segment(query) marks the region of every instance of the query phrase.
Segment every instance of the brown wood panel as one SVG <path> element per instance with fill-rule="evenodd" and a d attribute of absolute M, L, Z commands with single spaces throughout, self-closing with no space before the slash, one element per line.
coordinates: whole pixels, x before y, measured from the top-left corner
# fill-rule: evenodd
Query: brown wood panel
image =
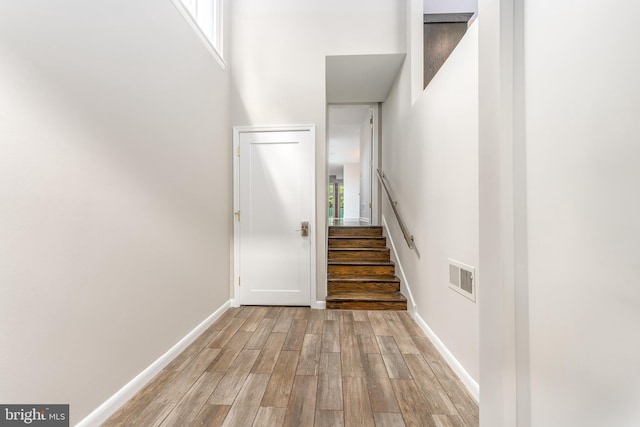
<path fill-rule="evenodd" d="M 328 263 L 327 270 L 327 274 L 332 277 L 339 276 L 376 276 L 380 275 L 387 276 L 391 276 L 395 275 L 395 265 L 391 262 L 338 262 L 332 261 Z"/>
<path fill-rule="evenodd" d="M 252 427 L 271 427 L 280 426 L 284 425 L 284 420 L 286 412 L 286 408 L 266 407 L 260 407 L 255 417 Z"/>
<path fill-rule="evenodd" d="M 296 375 L 317 375 L 319 366 L 322 342 L 322 336 L 318 334 L 305 334 L 301 352 L 296 373 Z"/>
<path fill-rule="evenodd" d="M 316 309 L 312 309 L 309 316 L 307 325 L 306 334 L 322 334 L 325 316 L 324 312 L 325 310 Z"/>
<path fill-rule="evenodd" d="M 175 425 L 210 426 L 231 425 L 318 426 L 369 425 L 386 426 L 478 427 L 478 405 L 434 347 L 405 312 L 312 310 L 304 307 L 244 307 L 228 311 L 220 318 L 221 326 L 216 322 L 168 366 L 175 370 L 164 370 L 102 425 L 109 427 Z M 299 351 L 283 350 L 284 344 L 298 348 L 299 336 L 303 336 Z M 285 332 L 272 332 L 279 321 Z M 221 348 L 209 347 L 214 340 Z M 416 343 L 413 348 L 408 339 Z"/>
<path fill-rule="evenodd" d="M 388 373 L 381 354 L 365 354 L 363 360 L 365 369 L 365 373 L 367 377 L 377 377 L 388 378 Z"/>
<path fill-rule="evenodd" d="M 240 426 L 250 426 L 253 422 L 269 380 L 269 374 L 250 374 L 239 393 L 233 405 L 230 409 L 222 425 L 231 427 Z"/>
<path fill-rule="evenodd" d="M 279 317 L 283 307 L 279 306 L 269 306 L 271 307 L 267 307 L 267 311 L 265 315 L 265 318 L 271 318 L 276 319 Z"/>
<path fill-rule="evenodd" d="M 343 380 L 344 396 L 345 394 L 344 411 L 345 425 L 350 426 L 375 427 L 365 378 L 345 377 Z"/>
<path fill-rule="evenodd" d="M 417 355 L 409 354 L 404 356 L 406 362 L 418 388 L 423 394 L 427 402 L 429 412 L 433 414 L 458 414 L 455 407 L 428 364 L 421 355 Z"/>
<path fill-rule="evenodd" d="M 292 318 L 288 318 L 284 317 L 286 318 L 278 318 L 272 330 L 274 332 L 281 332 L 288 333 L 291 327 L 293 320 Z"/>
<path fill-rule="evenodd" d="M 330 248 L 328 252 L 328 261 L 349 261 L 353 260 L 360 261 L 388 261 L 390 258 L 390 250 L 387 248 Z"/>
<path fill-rule="evenodd" d="M 283 346 L 283 350 L 291 351 L 292 350 L 301 350 L 307 326 L 307 319 L 294 319 Z"/>
<path fill-rule="evenodd" d="M 240 307 L 232 307 L 227 310 L 211 327 L 212 329 L 217 330 L 224 330 L 227 326 L 236 316 L 243 309 Z"/>
<path fill-rule="evenodd" d="M 373 331 L 376 336 L 391 336 L 392 334 L 390 329 L 389 329 L 385 319 L 382 312 L 369 312 L 368 315 Z"/>
<path fill-rule="evenodd" d="M 318 386 L 316 408 L 326 410 L 343 411 L 343 401 L 342 378 L 340 357 L 339 353 L 322 353 L 320 359 Z"/>
<path fill-rule="evenodd" d="M 377 427 L 405 427 L 405 424 L 402 415 L 398 413 L 374 413 L 374 419 Z"/>
<path fill-rule="evenodd" d="M 426 337 L 425 333 L 418 325 L 408 312 L 399 312 L 397 314 L 400 319 L 403 323 L 408 332 L 410 336 Z"/>
<path fill-rule="evenodd" d="M 411 376 L 407 366 L 393 337 L 383 336 L 378 336 L 377 338 L 380 349 L 388 374 L 389 378 L 411 378 Z"/>
<path fill-rule="evenodd" d="M 246 320 L 239 329 L 239 331 L 243 331 L 254 332 L 258 327 L 261 321 L 267 313 L 267 307 L 253 307 L 252 306 L 253 310 Z"/>
<path fill-rule="evenodd" d="M 213 348 L 221 348 L 225 347 L 228 341 L 234 337 L 237 331 L 241 328 L 243 324 L 246 320 L 246 318 L 232 318 L 228 323 L 215 337 L 208 345 L 208 347 Z"/>
<path fill-rule="evenodd" d="M 159 426 L 166 416 L 170 413 L 174 406 L 169 403 L 164 403 L 155 401 L 147 405 L 137 417 L 134 425 L 154 427 Z M 121 425 L 128 425 L 127 422 Z"/>
<path fill-rule="evenodd" d="M 322 340 L 322 352 L 340 352 L 340 343 L 339 322 L 335 320 L 325 320 L 324 325 Z"/>
<path fill-rule="evenodd" d="M 339 323 L 340 336 L 350 335 L 354 335 L 355 333 L 352 313 L 349 311 L 342 311 Z"/>
<path fill-rule="evenodd" d="M 459 380 L 453 378 L 445 380 L 439 379 L 440 383 L 456 408 L 459 414 L 468 426 L 477 426 L 479 423 L 479 408 L 477 404 Z"/>
<path fill-rule="evenodd" d="M 360 351 L 363 353 L 378 353 L 380 352 L 375 335 L 357 335 L 359 346 Z"/>
<path fill-rule="evenodd" d="M 352 312 L 354 322 L 369 322 L 369 320 L 368 315 L 366 311 L 361 311 L 357 310 Z"/>
<path fill-rule="evenodd" d="M 433 415 L 432 417 L 434 422 L 437 427 L 467 427 L 462 417 L 458 415 Z"/>
<path fill-rule="evenodd" d="M 407 304 L 406 298 L 399 292 L 388 293 L 368 292 L 347 292 L 343 293 L 332 293 L 327 296 L 326 303 L 328 309 L 357 310 L 406 310 Z"/>
<path fill-rule="evenodd" d="M 388 377 L 376 376 L 367 377 L 367 386 L 372 412 L 400 412 L 400 409 L 398 405 L 392 385 Z"/>
<path fill-rule="evenodd" d="M 420 354 L 420 352 L 413 340 L 411 336 L 406 329 L 403 323 L 399 321 L 393 321 L 387 320 L 387 323 L 397 344 L 399 349 L 402 354 Z"/>
<path fill-rule="evenodd" d="M 164 420 L 161 425 L 163 427 L 182 427 L 191 423 L 207 401 L 209 397 L 216 387 L 222 378 L 224 374 L 216 373 L 212 373 L 204 372 L 201 376 Z"/>
<path fill-rule="evenodd" d="M 259 350 L 261 349 L 271 333 L 275 324 L 275 319 L 271 318 L 263 318 L 243 348 L 248 349 L 254 349 Z"/>
<path fill-rule="evenodd" d="M 209 328 L 179 355 L 164 368 L 164 370 L 168 370 L 181 371 L 203 349 L 214 339 L 219 332 L 217 329 Z"/>
<path fill-rule="evenodd" d="M 335 293 L 358 292 L 372 292 L 383 293 L 387 292 L 391 293 L 400 291 L 400 281 L 394 276 L 381 276 L 377 278 L 364 276 L 351 277 L 339 276 L 332 276 L 328 278 L 327 285 L 327 290 L 330 294 Z"/>
<path fill-rule="evenodd" d="M 243 350 L 238 356 L 232 365 L 220 381 L 218 385 L 209 398 L 208 403 L 220 405 L 232 405 L 236 397 L 246 380 L 250 372 L 252 367 L 259 355 L 260 350 Z"/>
<path fill-rule="evenodd" d="M 342 377 L 365 377 L 364 365 L 362 359 L 362 354 L 359 349 L 358 337 L 354 335 L 341 336 L 341 351 Z"/>
<path fill-rule="evenodd" d="M 212 405 L 206 404 L 197 415 L 194 420 L 190 425 L 192 427 L 217 427 L 221 426 L 231 406 Z"/>
<path fill-rule="evenodd" d="M 363 335 L 374 336 L 374 332 L 370 322 L 368 321 L 368 317 L 366 311 L 354 311 L 354 313 L 364 313 L 366 321 L 354 321 L 354 333 L 357 335 Z"/>
<path fill-rule="evenodd" d="M 263 406 L 286 407 L 291 393 L 299 356 L 299 351 L 281 351 L 271 376 L 261 404 Z"/>
<path fill-rule="evenodd" d="M 229 368 L 245 346 L 252 334 L 252 332 L 237 332 L 228 342 L 228 344 L 221 350 L 219 354 L 206 370 L 208 371 L 226 373 Z"/>
<path fill-rule="evenodd" d="M 294 382 L 283 425 L 286 426 L 311 426 L 314 424 L 317 383 L 318 379 L 317 376 L 296 376 Z"/>
<path fill-rule="evenodd" d="M 220 353 L 221 349 L 204 348 L 197 357 L 180 372 L 171 383 L 169 387 L 163 388 L 158 394 L 154 400 L 165 403 L 178 403 L 187 392 L 194 384 L 211 363 Z"/>
<path fill-rule="evenodd" d="M 163 390 L 168 387 L 178 374 L 178 371 L 162 371 L 128 402 L 111 416 L 103 425 L 107 427 L 123 425 L 134 425 L 139 414 L 143 411 L 146 406 L 150 405 Z"/>
<path fill-rule="evenodd" d="M 329 237 L 340 236 L 355 236 L 359 237 L 366 236 L 382 236 L 382 226 L 330 226 L 328 232 Z"/>
<path fill-rule="evenodd" d="M 268 374 L 272 373 L 287 335 L 286 333 L 271 333 L 252 369 L 251 373 L 263 373 Z"/>
<path fill-rule="evenodd" d="M 435 427 L 436 425 L 427 409 L 426 401 L 412 380 L 404 379 L 391 379 L 392 385 L 403 416 L 406 427 Z"/>
<path fill-rule="evenodd" d="M 343 411 L 316 410 L 315 415 L 314 427 L 344 427 L 344 418 Z"/>
<path fill-rule="evenodd" d="M 351 237 L 329 237 L 328 242 L 328 249 L 337 248 L 382 248 L 386 247 L 386 237 L 367 237 L 363 238 Z"/>

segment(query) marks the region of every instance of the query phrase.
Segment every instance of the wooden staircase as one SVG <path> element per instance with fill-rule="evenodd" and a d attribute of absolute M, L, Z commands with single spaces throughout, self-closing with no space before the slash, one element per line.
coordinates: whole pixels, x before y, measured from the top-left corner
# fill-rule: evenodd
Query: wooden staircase
<path fill-rule="evenodd" d="M 400 281 L 395 275 L 395 265 L 390 259 L 390 251 L 386 246 L 386 239 L 382 234 L 382 227 L 358 227 L 332 226 L 329 230 L 328 253 L 328 295 L 326 301 L 326 309 L 387 310 L 407 310 L 407 300 L 400 292 Z"/>

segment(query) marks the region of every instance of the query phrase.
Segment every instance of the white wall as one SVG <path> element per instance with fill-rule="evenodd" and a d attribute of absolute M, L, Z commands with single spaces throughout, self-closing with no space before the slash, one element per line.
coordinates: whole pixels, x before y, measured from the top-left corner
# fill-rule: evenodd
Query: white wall
<path fill-rule="evenodd" d="M 4 3 L 0 17 L 0 288 L 0 338 L 0 401 L 4 403 L 70 403 L 72 426 L 106 400 L 229 299 L 229 247 L 231 228 L 231 180 L 228 73 L 221 69 L 170 2 L 84 2 L 61 0 Z"/>
<path fill-rule="evenodd" d="M 372 130 L 370 122 L 370 118 L 366 118 L 360 128 L 360 211 L 359 215 L 360 219 L 371 223 L 372 210 L 369 206 L 372 201 L 371 199 L 372 193 L 371 195 L 372 170 L 370 162 L 372 161 Z"/>
<path fill-rule="evenodd" d="M 326 241 L 325 237 L 327 200 L 326 145 L 325 55 L 400 53 L 405 51 L 403 2 L 383 0 L 331 0 L 319 2 L 301 2 L 297 0 L 277 0 L 266 2 L 259 0 L 234 0 L 231 4 L 231 36 L 233 47 L 230 60 L 232 67 L 232 125 L 250 125 L 312 123 L 316 125 L 317 225 L 319 229 L 317 247 L 317 266 L 326 265 Z M 317 268 L 317 298 L 323 300 L 325 295 L 326 271 L 322 268 Z"/>
<path fill-rule="evenodd" d="M 478 0 L 423 0 L 423 10 L 425 14 L 448 13 L 457 13 L 478 12 Z"/>
<path fill-rule="evenodd" d="M 525 18 L 526 110 L 528 245 L 532 424 L 536 426 L 604 426 L 629 427 L 640 425 L 640 372 L 637 368 L 640 361 L 640 340 L 637 335 L 640 324 L 640 263 L 638 248 L 640 237 L 640 168 L 640 123 L 639 119 L 640 91 L 640 57 L 629 49 L 629 42 L 638 38 L 636 17 L 640 12 L 640 5 L 619 0 L 603 3 L 562 4 L 544 0 L 527 5 Z M 601 18 L 621 10 L 625 12 L 614 21 Z"/>
<path fill-rule="evenodd" d="M 401 263 L 417 307 L 417 314 L 422 317 L 472 378 L 477 382 L 479 373 L 478 305 L 448 287 L 448 257 L 472 266 L 478 266 L 478 62 L 478 28 L 474 24 L 429 86 L 412 105 L 411 68 L 412 58 L 403 65 L 402 72 L 383 107 L 382 168 L 388 178 L 391 190 L 398 203 L 398 208 L 415 240 L 420 256 L 408 248 L 389 204 L 385 199 L 383 206 L 383 217 L 389 227 Z M 420 36 L 414 39 L 412 25 L 422 25 L 409 17 L 408 36 L 413 43 L 421 44 Z"/>
<path fill-rule="evenodd" d="M 637 369 L 640 351 L 637 328 L 640 323 L 637 242 L 640 238 L 640 199 L 636 196 L 640 173 L 636 164 L 640 155 L 638 111 L 640 88 L 636 83 L 640 62 L 627 46 L 637 35 L 636 17 L 640 6 L 619 0 L 603 3 L 562 4 L 549 1 L 521 4 L 507 1 L 481 0 L 480 158 L 482 302 L 481 325 L 481 377 L 482 383 L 481 426 L 493 427 L 530 426 L 605 426 L 628 427 L 640 425 L 640 375 Z M 622 10 L 626 12 L 616 21 L 601 19 Z"/>
<path fill-rule="evenodd" d="M 350 163 L 344 165 L 344 219 L 359 219 L 360 213 L 360 163 Z"/>

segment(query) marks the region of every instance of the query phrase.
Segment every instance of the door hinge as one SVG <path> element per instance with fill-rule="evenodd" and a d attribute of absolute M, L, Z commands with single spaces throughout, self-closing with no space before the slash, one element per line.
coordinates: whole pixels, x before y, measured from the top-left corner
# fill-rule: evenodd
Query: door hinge
<path fill-rule="evenodd" d="M 238 285 L 240 288 L 241 284 L 241 278 L 239 275 L 238 280 Z"/>
<path fill-rule="evenodd" d="M 240 157 L 240 146 L 238 146 L 237 149 L 237 156 Z"/>
<path fill-rule="evenodd" d="M 369 207 L 371 210 L 372 206 L 372 204 L 370 201 L 369 203 Z"/>
<path fill-rule="evenodd" d="M 238 212 L 237 210 L 234 214 L 236 215 L 238 221 L 240 221 L 241 216 L 239 215 L 241 214 L 240 209 Z"/>

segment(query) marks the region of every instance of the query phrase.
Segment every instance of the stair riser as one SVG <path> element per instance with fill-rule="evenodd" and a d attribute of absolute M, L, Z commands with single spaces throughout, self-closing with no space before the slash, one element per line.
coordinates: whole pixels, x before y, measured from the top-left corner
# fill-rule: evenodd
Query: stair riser
<path fill-rule="evenodd" d="M 356 238 L 342 239 L 335 239 L 329 238 L 328 245 L 329 249 L 336 248 L 386 248 L 386 238 L 372 239 L 360 239 Z"/>
<path fill-rule="evenodd" d="M 329 236 L 382 236 L 382 227 L 329 227 Z"/>
<path fill-rule="evenodd" d="M 330 249 L 328 253 L 328 257 L 329 261 L 384 261 L 388 262 L 390 259 L 390 252 L 387 248 L 386 250 L 370 251 L 365 250 L 359 251 L 345 251 Z"/>
<path fill-rule="evenodd" d="M 380 275 L 391 276 L 395 275 L 395 265 L 384 265 L 380 266 L 376 265 L 367 266 L 357 265 L 328 265 L 328 275 L 345 276 L 376 276 Z"/>
<path fill-rule="evenodd" d="M 358 301 L 339 301 L 333 302 L 327 301 L 326 308 L 329 309 L 363 310 L 406 310 L 407 306 L 406 302 L 380 302 Z"/>
<path fill-rule="evenodd" d="M 339 292 L 364 292 L 391 293 L 400 291 L 400 284 L 395 282 L 361 282 L 357 283 L 349 282 L 328 282 L 328 293 Z"/>

